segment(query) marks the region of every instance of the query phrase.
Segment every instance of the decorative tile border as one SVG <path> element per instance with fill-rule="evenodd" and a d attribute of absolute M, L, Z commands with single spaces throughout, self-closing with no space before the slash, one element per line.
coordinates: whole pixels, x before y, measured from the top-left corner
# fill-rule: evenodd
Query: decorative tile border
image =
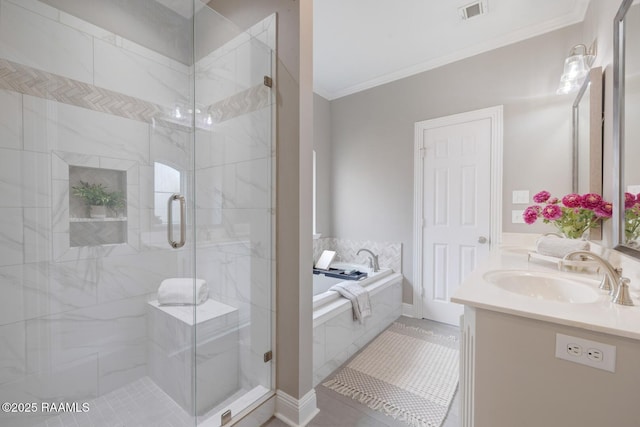
<path fill-rule="evenodd" d="M 0 58 L 0 88 L 24 94 L 55 101 L 133 120 L 166 126 L 173 128 L 177 127 L 184 130 L 189 128 L 189 121 L 185 123 L 177 123 L 171 117 L 166 108 L 137 98 L 37 69 Z M 264 85 L 260 84 L 235 94 L 204 109 L 210 112 L 215 123 L 219 123 L 266 107 L 271 104 L 271 90 Z"/>
<path fill-rule="evenodd" d="M 223 100 L 212 104 L 207 110 L 211 115 L 214 123 L 219 123 L 250 112 L 259 110 L 268 106 L 271 104 L 271 89 L 266 86 L 260 84 L 243 91 L 242 91 Z"/>
<path fill-rule="evenodd" d="M 0 88 L 24 94 L 55 101 L 134 120 L 150 123 L 154 117 L 160 117 L 164 115 L 161 108 L 154 104 L 109 90 L 100 88 L 89 84 L 23 65 L 4 59 L 0 59 Z"/>
<path fill-rule="evenodd" d="M 336 257 L 337 261 L 368 265 L 368 253 L 363 253 L 356 255 L 358 250 L 362 248 L 368 249 L 379 257 L 379 263 L 380 267 L 387 267 L 392 269 L 396 272 L 402 272 L 402 243 L 393 243 L 366 241 L 354 241 L 345 239 L 333 238 L 320 238 L 313 241 L 314 262 L 318 259 L 323 250 L 332 250 L 337 252 Z"/>

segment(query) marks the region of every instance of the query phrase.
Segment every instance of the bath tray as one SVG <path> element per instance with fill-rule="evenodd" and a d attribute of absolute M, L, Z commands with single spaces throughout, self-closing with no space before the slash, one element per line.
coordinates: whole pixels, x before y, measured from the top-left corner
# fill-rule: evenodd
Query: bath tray
<path fill-rule="evenodd" d="M 367 273 L 365 272 L 354 271 L 350 273 L 346 273 L 345 270 L 337 269 L 333 269 L 325 270 L 313 268 L 313 274 L 323 274 L 328 277 L 338 278 L 346 280 L 359 280 L 367 277 Z"/>

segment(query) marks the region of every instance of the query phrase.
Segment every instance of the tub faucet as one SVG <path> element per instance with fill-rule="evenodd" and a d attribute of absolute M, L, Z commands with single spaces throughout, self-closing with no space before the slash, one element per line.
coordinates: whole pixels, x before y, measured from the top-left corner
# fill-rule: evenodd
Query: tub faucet
<path fill-rule="evenodd" d="M 569 260 L 573 257 L 579 255 L 597 262 L 599 264 L 604 268 L 604 276 L 600 285 L 600 289 L 608 291 L 612 297 L 612 302 L 623 305 L 634 305 L 629 293 L 628 287 L 630 280 L 627 278 L 622 277 L 622 269 L 613 267 L 613 265 L 603 258 L 589 251 L 578 250 L 569 253 L 564 256 L 563 261 Z"/>
<path fill-rule="evenodd" d="M 380 270 L 378 260 L 378 255 L 376 255 L 368 249 L 362 248 L 357 251 L 357 255 L 359 255 L 361 251 L 362 252 L 367 252 L 371 255 L 369 258 L 369 266 L 374 270 L 372 271 L 376 272 Z"/>

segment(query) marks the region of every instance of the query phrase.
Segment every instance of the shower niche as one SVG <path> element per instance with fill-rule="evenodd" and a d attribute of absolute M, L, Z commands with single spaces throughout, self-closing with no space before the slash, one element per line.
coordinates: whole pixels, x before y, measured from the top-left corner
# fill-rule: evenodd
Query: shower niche
<path fill-rule="evenodd" d="M 122 244 L 127 242 L 127 171 L 102 168 L 97 168 L 69 165 L 69 231 L 70 247 L 98 246 L 103 245 Z"/>

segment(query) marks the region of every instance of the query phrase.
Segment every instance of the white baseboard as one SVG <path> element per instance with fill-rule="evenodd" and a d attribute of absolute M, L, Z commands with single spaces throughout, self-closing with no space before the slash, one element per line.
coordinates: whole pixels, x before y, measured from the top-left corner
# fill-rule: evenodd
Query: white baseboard
<path fill-rule="evenodd" d="M 414 308 L 413 304 L 402 303 L 402 315 L 408 317 L 415 317 L 414 312 Z"/>
<path fill-rule="evenodd" d="M 289 426 L 294 427 L 302 427 L 307 425 L 319 411 L 317 406 L 315 389 L 311 389 L 308 393 L 299 400 L 280 390 L 276 390 L 276 405 L 275 416 Z"/>

